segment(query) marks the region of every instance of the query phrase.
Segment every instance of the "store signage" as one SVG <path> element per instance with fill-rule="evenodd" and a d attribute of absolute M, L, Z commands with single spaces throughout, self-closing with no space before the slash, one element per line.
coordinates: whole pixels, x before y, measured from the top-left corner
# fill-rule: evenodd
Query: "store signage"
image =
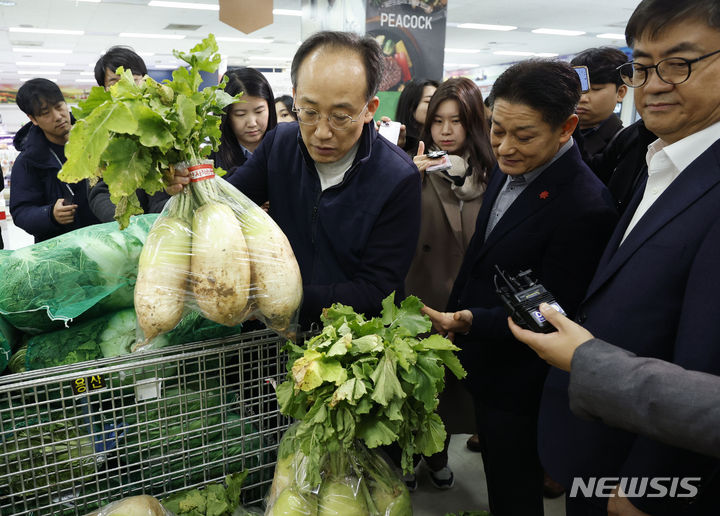
<path fill-rule="evenodd" d="M 447 0 L 367 0 L 366 9 L 366 32 L 374 37 L 382 47 L 385 58 L 385 73 L 380 87 L 381 91 L 399 91 L 412 78 L 442 80 L 447 16 Z"/>

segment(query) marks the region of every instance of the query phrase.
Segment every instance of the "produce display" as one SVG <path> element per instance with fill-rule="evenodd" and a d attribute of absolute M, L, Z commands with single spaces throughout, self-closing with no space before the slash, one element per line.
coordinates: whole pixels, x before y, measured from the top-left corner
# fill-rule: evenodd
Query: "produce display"
<path fill-rule="evenodd" d="M 150 228 L 157 218 L 156 214 L 134 217 L 125 231 L 119 231 L 115 222 L 85 227 L 36 244 L 7 253 L 0 262 L 0 313 L 6 321 L 25 333 L 36 334 L 62 328 L 69 322 L 81 317 L 90 318 L 123 308 L 132 307 L 138 260 Z"/>
<path fill-rule="evenodd" d="M 139 495 L 122 499 L 111 503 L 104 507 L 98 512 L 94 512 L 86 516 L 173 516 L 173 514 L 165 509 L 158 500 L 151 496 L 147 495 Z"/>
<path fill-rule="evenodd" d="M 191 489 L 169 496 L 161 501 L 164 508 L 176 516 L 233 516 L 246 513 L 241 510 L 241 491 L 242 485 L 248 475 L 247 471 L 235 474 L 227 475 L 223 484 L 214 483 L 206 485 L 203 489 Z"/>
<path fill-rule="evenodd" d="M 367 319 L 347 306 L 336 304 L 322 313 L 323 331 L 301 347 L 289 342 L 286 348 L 290 354 L 288 380 L 278 386 L 277 394 L 281 412 L 300 421 L 283 437 L 266 515 L 295 514 L 391 515 L 396 516 L 411 514 L 407 491 L 397 475 L 391 473 L 371 449 L 397 442 L 402 451 L 402 468 L 406 473 L 413 470 L 413 454 L 431 455 L 442 450 L 446 436 L 444 425 L 436 413 L 438 394 L 444 387 L 445 367 L 460 379 L 466 374 L 454 352 L 459 349 L 439 334 L 421 338 L 432 328 L 429 318 L 421 313 L 422 302 L 414 296 L 408 297 L 397 307 L 393 294 L 384 299 L 381 317 Z M 338 499 L 345 508 L 339 511 Z"/>
<path fill-rule="evenodd" d="M 11 358 L 12 351 L 17 347 L 17 343 L 19 340 L 19 332 L 0 315 L 0 373 L 2 373 L 8 365 Z"/>
<path fill-rule="evenodd" d="M 202 159 L 219 146 L 222 108 L 241 100 L 226 94 L 223 89 L 225 82 L 198 90 L 202 80 L 200 71 L 215 72 L 221 60 L 215 39 L 212 34 L 187 53 L 174 51 L 175 56 L 190 66 L 173 71 L 173 80 L 159 83 L 147 77 L 137 86 L 130 71 L 117 69 L 121 79 L 107 91 L 98 87 L 73 112 L 78 121 L 71 130 L 66 150 L 67 160 L 58 177 L 70 182 L 102 177 L 117 208 L 115 216 L 121 227 L 127 227 L 131 216 L 142 212 L 135 191 L 140 188 L 151 194 L 165 187 L 177 168 L 188 169 L 191 179 L 190 185 L 170 200 L 151 231 L 140 257 L 134 302 L 143 338 L 138 341 L 135 350 L 145 348 L 152 339 L 173 329 L 189 309 L 197 309 L 209 320 L 232 327 L 253 316 L 281 334 L 292 337 L 302 296 L 302 282 L 295 256 L 284 234 L 267 214 L 232 186 L 216 177 L 212 163 Z"/>
<path fill-rule="evenodd" d="M 134 308 L 128 308 L 75 325 L 65 329 L 33 336 L 14 354 L 22 353 L 23 358 L 21 364 L 11 366 L 12 372 L 20 372 L 17 366 L 22 365 L 21 370 L 32 370 L 124 355 L 131 352 L 137 336 L 137 320 Z M 242 325 L 230 328 L 209 321 L 196 312 L 189 312 L 170 333 L 160 336 L 153 340 L 149 348 L 155 349 L 202 340 L 224 337 L 242 332 Z"/>

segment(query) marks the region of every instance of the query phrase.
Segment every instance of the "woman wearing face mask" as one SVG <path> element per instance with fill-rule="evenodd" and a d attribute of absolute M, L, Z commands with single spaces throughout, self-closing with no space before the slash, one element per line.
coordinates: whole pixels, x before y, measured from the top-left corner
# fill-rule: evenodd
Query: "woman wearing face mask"
<path fill-rule="evenodd" d="M 428 306 L 445 306 L 473 232 L 487 182 L 487 175 L 494 165 L 494 159 L 489 140 L 489 130 L 484 111 L 482 94 L 473 81 L 466 78 L 453 78 L 442 83 L 435 92 L 427 108 L 427 117 L 414 161 L 423 177 L 422 190 L 422 221 L 417 249 L 406 280 L 406 293 L 416 295 Z M 446 387 L 440 398 L 439 413 L 447 426 L 448 438 L 444 451 L 424 459 L 431 470 L 431 480 L 436 487 L 443 489 L 451 488 L 455 479 L 448 465 L 447 447 L 451 433 L 475 433 L 474 411 L 471 397 L 452 375 L 446 375 Z M 429 150 L 441 150 L 446 152 L 449 163 L 447 170 L 434 170 L 430 167 L 443 163 L 444 158 L 432 159 L 425 153 L 426 142 Z M 414 480 L 410 478 L 405 480 L 411 488 Z"/>
<path fill-rule="evenodd" d="M 243 93 L 239 101 L 226 107 L 221 124 L 221 143 L 218 151 L 211 155 L 216 167 L 220 167 L 229 172 L 223 177 L 228 178 L 232 168 L 242 165 L 252 154 L 257 147 L 267 131 L 274 128 L 277 124 L 277 118 L 275 109 L 273 92 L 266 78 L 259 72 L 252 68 L 245 67 L 226 71 L 225 76 L 229 79 L 224 91 L 233 96 L 241 92 Z"/>
<path fill-rule="evenodd" d="M 413 79 L 406 84 L 399 98 L 397 107 L 395 120 L 405 125 L 406 129 L 405 134 L 405 140 L 401 142 L 403 134 L 397 144 L 413 157 L 416 153 L 421 134 L 426 118 L 427 109 L 431 98 L 435 92 L 438 86 L 438 82 L 433 80 L 421 79 Z"/>

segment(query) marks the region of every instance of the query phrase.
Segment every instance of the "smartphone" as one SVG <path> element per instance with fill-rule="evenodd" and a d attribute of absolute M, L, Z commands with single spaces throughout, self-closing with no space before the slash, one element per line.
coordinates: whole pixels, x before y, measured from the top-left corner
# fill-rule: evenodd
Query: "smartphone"
<path fill-rule="evenodd" d="M 445 154 L 441 156 L 437 156 L 444 159 L 438 164 L 429 166 L 426 170 L 428 172 L 434 172 L 448 170 L 453 167 L 452 166 L 449 156 Z M 445 152 L 444 150 L 439 152 Z"/>
<path fill-rule="evenodd" d="M 387 139 L 393 144 L 397 144 L 400 132 L 401 123 L 394 121 L 380 121 L 379 134 L 383 136 Z"/>
<path fill-rule="evenodd" d="M 578 75 L 580 79 L 581 85 L 581 92 L 584 93 L 588 92 L 590 89 L 590 80 L 589 71 L 587 66 L 572 66 Z"/>
<path fill-rule="evenodd" d="M 73 191 L 70 187 L 69 185 L 66 185 L 68 192 L 63 198 L 63 202 L 62 204 L 66 206 L 75 204 L 74 203 L 74 199 L 75 195 Z"/>

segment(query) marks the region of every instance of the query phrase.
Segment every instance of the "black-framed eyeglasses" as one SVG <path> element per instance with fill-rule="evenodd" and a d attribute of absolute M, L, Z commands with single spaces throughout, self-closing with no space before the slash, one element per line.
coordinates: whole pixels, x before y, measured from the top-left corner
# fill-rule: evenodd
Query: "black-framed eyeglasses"
<path fill-rule="evenodd" d="M 675 85 L 683 83 L 689 79 L 691 72 L 691 65 L 716 54 L 720 53 L 720 49 L 713 52 L 706 54 L 694 59 L 688 59 L 680 57 L 672 57 L 660 60 L 655 65 L 647 66 L 632 62 L 626 63 L 616 68 L 620 74 L 623 83 L 630 87 L 635 88 L 641 87 L 648 81 L 649 71 L 654 68 L 659 79 L 666 83 Z"/>
<path fill-rule="evenodd" d="M 358 121 L 368 106 L 368 101 L 361 110 L 355 117 L 342 113 L 335 113 L 325 116 L 332 128 L 339 130 L 348 130 L 352 124 Z M 298 122 L 305 125 L 316 126 L 323 116 L 317 110 L 309 108 L 298 107 L 294 103 L 292 110 L 297 114 Z"/>

